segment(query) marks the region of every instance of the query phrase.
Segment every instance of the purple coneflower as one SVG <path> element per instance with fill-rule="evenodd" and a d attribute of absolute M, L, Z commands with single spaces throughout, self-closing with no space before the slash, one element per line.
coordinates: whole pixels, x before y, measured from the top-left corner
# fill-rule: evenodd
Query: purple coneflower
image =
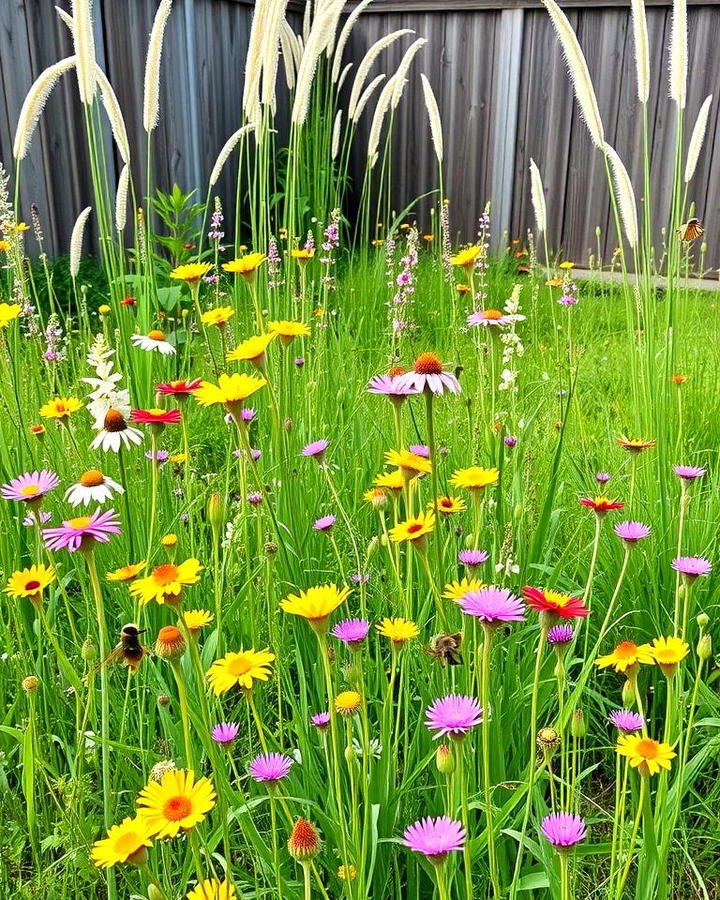
<path fill-rule="evenodd" d="M 586 835 L 586 826 L 584 820 L 578 815 L 567 813 L 551 813 L 542 820 L 541 826 L 544 836 L 552 846 L 561 851 L 571 848 L 585 839 Z"/>
<path fill-rule="evenodd" d="M 67 549 L 72 552 L 82 549 L 89 549 L 95 541 L 102 543 L 107 543 L 113 534 L 120 534 L 120 523 L 114 508 L 103 512 L 99 508 L 90 516 L 82 516 L 63 521 L 62 526 L 43 529 L 42 534 L 47 549 L 52 550 Z"/>
<path fill-rule="evenodd" d="M 469 569 L 473 569 L 484 563 L 488 559 L 489 555 L 486 551 L 482 550 L 466 549 L 458 552 L 458 558 L 461 563 Z"/>
<path fill-rule="evenodd" d="M 626 544 L 634 544 L 650 535 L 651 529 L 644 524 L 636 521 L 625 521 L 614 526 L 614 530 L 617 536 L 621 538 Z"/>
<path fill-rule="evenodd" d="M 258 755 L 250 764 L 248 768 L 249 775 L 257 782 L 264 783 L 273 786 L 287 776 L 293 764 L 292 758 L 280 753 L 267 753 Z"/>
<path fill-rule="evenodd" d="M 416 358 L 413 371 L 397 376 L 398 382 L 401 386 L 414 388 L 418 392 L 428 391 L 433 394 L 442 395 L 446 390 L 455 394 L 460 393 L 461 387 L 455 375 L 449 372 L 444 371 L 441 361 L 437 355 L 431 352 L 422 353 Z"/>
<path fill-rule="evenodd" d="M 610 723 L 620 731 L 625 733 L 636 732 L 640 731 L 644 724 L 644 717 L 639 713 L 631 710 L 619 709 L 611 712 L 608 717 Z"/>
<path fill-rule="evenodd" d="M 329 727 L 331 719 L 330 713 L 327 711 L 322 711 L 312 715 L 310 719 L 311 724 L 321 731 L 325 730 Z"/>
<path fill-rule="evenodd" d="M 303 456 L 317 459 L 320 463 L 322 460 L 325 452 L 330 443 L 327 439 L 319 439 L 304 446 L 301 452 Z"/>
<path fill-rule="evenodd" d="M 569 644 L 572 640 L 574 636 L 574 630 L 572 626 L 567 624 L 558 624 L 548 629 L 547 638 L 548 643 L 552 645 L 562 645 Z"/>
<path fill-rule="evenodd" d="M 702 575 L 706 575 L 710 573 L 712 569 L 712 564 L 707 559 L 696 556 L 688 556 L 686 557 L 679 557 L 674 559 L 671 564 L 672 568 L 684 575 L 689 579 L 694 579 Z"/>
<path fill-rule="evenodd" d="M 681 479 L 690 481 L 704 476 L 707 472 L 707 470 L 700 467 L 692 466 L 677 465 L 673 467 L 674 473 Z"/>
<path fill-rule="evenodd" d="M 483 711 L 477 698 L 464 695 L 451 694 L 445 697 L 435 700 L 427 710 L 425 724 L 428 729 L 435 732 L 434 739 L 447 735 L 456 740 L 460 739 L 483 721 Z"/>
<path fill-rule="evenodd" d="M 490 328 L 493 327 L 506 327 L 520 321 L 525 319 L 525 315 L 515 314 L 508 314 L 496 309 L 478 310 L 467 317 L 467 325 Z"/>
<path fill-rule="evenodd" d="M 4 499 L 32 503 L 39 501 L 42 497 L 59 484 L 59 478 L 55 473 L 47 469 L 26 473 L 13 479 L 7 484 L 2 485 L 2 495 Z"/>
<path fill-rule="evenodd" d="M 358 649 L 369 633 L 370 624 L 367 620 L 356 618 L 350 618 L 342 621 L 336 624 L 330 633 L 342 642 L 346 644 L 352 649 Z"/>
<path fill-rule="evenodd" d="M 328 514 L 316 520 L 313 525 L 313 529 L 320 532 L 329 533 L 333 528 L 336 522 L 336 514 Z"/>
<path fill-rule="evenodd" d="M 229 723 L 225 722 L 217 725 L 212 729 L 211 734 L 212 739 L 217 743 L 221 745 L 229 745 L 233 743 L 237 737 L 239 732 L 239 725 L 235 723 Z"/>
<path fill-rule="evenodd" d="M 508 589 L 490 586 L 476 590 L 469 591 L 458 603 L 464 613 L 478 618 L 483 624 L 494 626 L 504 623 L 524 620 L 524 603 Z"/>
<path fill-rule="evenodd" d="M 407 828 L 404 833 L 404 843 L 409 849 L 423 854 L 432 863 L 436 865 L 443 863 L 449 853 L 455 851 L 462 851 L 465 841 L 466 833 L 460 821 L 454 820 L 446 816 L 441 816 L 434 819 L 427 817 L 416 822 Z"/>
<path fill-rule="evenodd" d="M 419 393 L 413 386 L 401 384 L 399 381 L 400 376 L 396 375 L 379 375 L 373 377 L 370 381 L 367 389 L 368 393 L 385 396 L 392 402 L 399 405 L 403 403 L 407 397 Z"/>

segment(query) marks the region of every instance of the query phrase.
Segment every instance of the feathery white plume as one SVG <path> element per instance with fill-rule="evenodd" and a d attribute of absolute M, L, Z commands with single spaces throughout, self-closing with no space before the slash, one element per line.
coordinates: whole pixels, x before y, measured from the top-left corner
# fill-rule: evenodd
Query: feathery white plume
<path fill-rule="evenodd" d="M 632 184 L 628 173 L 622 161 L 616 152 L 608 143 L 604 143 L 603 149 L 610 161 L 615 183 L 615 189 L 620 215 L 627 239 L 633 249 L 637 248 L 638 238 L 638 226 L 636 202 Z"/>
<path fill-rule="evenodd" d="M 48 98 L 59 77 L 76 65 L 76 56 L 70 56 L 45 69 L 34 82 L 24 100 L 19 117 L 14 140 L 13 154 L 16 159 L 24 159 L 27 154 L 33 134 Z"/>
<path fill-rule="evenodd" d="M 91 207 L 87 206 L 80 214 L 77 218 L 72 231 L 70 243 L 69 260 L 69 267 L 72 278 L 75 279 L 79 272 L 85 225 L 91 211 Z"/>
<path fill-rule="evenodd" d="M 130 151 L 126 128 L 118 100 L 106 75 L 100 68 L 96 66 L 96 78 L 101 94 L 102 99 L 119 153 L 124 163 L 128 163 L 130 158 Z"/>
<path fill-rule="evenodd" d="M 388 80 L 380 93 L 373 117 L 369 134 L 367 156 L 370 161 L 369 166 L 373 168 L 378 157 L 378 150 L 380 138 L 385 116 L 390 106 L 395 88 L 394 77 Z"/>
<path fill-rule="evenodd" d="M 424 73 L 421 73 L 421 78 L 426 108 L 428 114 L 432 138 L 436 156 L 439 164 L 442 164 L 443 158 L 443 136 L 441 119 L 435 95 L 431 85 Z"/>
<path fill-rule="evenodd" d="M 353 67 L 353 63 L 348 63 L 343 69 L 337 82 L 337 90 L 340 91 L 350 71 Z"/>
<path fill-rule="evenodd" d="M 143 123 L 145 131 L 149 133 L 158 125 L 159 115 L 160 69 L 165 27 L 171 11 L 172 0 L 161 0 L 153 24 L 149 40 L 145 71 L 143 113 Z"/>
<path fill-rule="evenodd" d="M 121 233 L 124 230 L 126 222 L 128 191 L 129 185 L 130 169 L 128 164 L 125 164 L 120 174 L 116 193 L 115 212 L 115 220 L 116 230 Z"/>
<path fill-rule="evenodd" d="M 327 6 L 324 11 L 314 19 L 310 33 L 306 42 L 297 76 L 297 87 L 291 117 L 293 124 L 300 127 L 304 124 L 307 117 L 310 98 L 318 60 L 328 42 L 328 31 L 335 19 L 336 8 L 337 4 L 333 3 Z"/>
<path fill-rule="evenodd" d="M 262 52 L 262 102 L 267 105 L 271 105 L 274 101 L 279 57 L 280 39 L 282 28 L 282 24 L 285 20 L 285 10 L 288 0 L 275 0 L 270 12 Z"/>
<path fill-rule="evenodd" d="M 94 35 L 92 17 L 92 0 L 72 0 L 73 41 L 75 53 L 80 99 L 83 104 L 88 104 L 93 101 L 96 91 L 96 84 L 95 71 L 96 67 Z"/>
<path fill-rule="evenodd" d="M 254 130 L 254 124 L 248 124 L 235 131 L 226 142 L 220 152 L 213 167 L 209 180 L 209 187 L 213 187 L 217 182 L 226 161 L 241 138 L 246 134 Z"/>
<path fill-rule="evenodd" d="M 293 41 L 294 35 L 286 20 L 284 20 L 280 32 L 280 44 L 284 67 L 287 87 L 289 91 L 292 91 L 295 85 L 295 60 L 294 45 Z"/>
<path fill-rule="evenodd" d="M 546 206 L 543 186 L 540 172 L 538 166 L 531 157 L 529 167 L 531 179 L 531 199 L 536 221 L 537 230 L 539 234 L 546 234 L 547 226 L 547 221 Z"/>
<path fill-rule="evenodd" d="M 379 74 L 373 79 L 363 92 L 358 101 L 355 107 L 353 115 L 350 119 L 356 124 L 375 90 L 386 77 L 386 74 Z"/>
<path fill-rule="evenodd" d="M 415 56 L 419 51 L 428 41 L 424 38 L 419 38 L 408 48 L 401 61 L 395 74 L 393 75 L 392 80 L 395 84 L 395 88 L 392 99 L 392 110 L 396 109 L 399 103 L 403 93 L 407 79 L 407 74 Z"/>
<path fill-rule="evenodd" d="M 334 161 L 338 156 L 340 141 L 343 109 L 338 109 L 335 120 L 333 130 L 331 146 L 331 157 Z"/>
<path fill-rule="evenodd" d="M 416 33 L 411 29 L 406 28 L 397 30 L 379 39 L 369 48 L 358 67 L 351 91 L 348 107 L 348 114 L 350 118 L 356 121 L 358 117 L 354 113 L 369 72 L 378 56 L 381 52 L 401 37 Z"/>
<path fill-rule="evenodd" d="M 331 75 L 333 83 L 338 81 L 342 62 L 342 57 L 348 40 L 355 24 L 360 15 L 363 11 L 373 0 L 362 0 L 349 15 L 341 31 L 336 44 Z"/>
<path fill-rule="evenodd" d="M 74 27 L 73 19 L 72 16 L 63 9 L 61 7 L 55 6 L 55 10 L 58 16 L 65 25 L 66 25 L 72 34 Z"/>
<path fill-rule="evenodd" d="M 259 92 L 262 69 L 264 37 L 269 13 L 269 3 L 265 0 L 257 0 L 254 9 L 249 40 L 248 49 L 246 55 L 245 76 L 243 92 L 243 109 L 250 118 L 250 111 L 259 100 Z"/>
<path fill-rule="evenodd" d="M 593 142 L 600 150 L 604 147 L 604 133 L 596 97 L 586 61 L 574 31 L 567 18 L 554 0 L 542 0 L 549 14 L 561 44 L 580 110 Z"/>
<path fill-rule="evenodd" d="M 688 150 L 684 176 L 684 181 L 687 183 L 691 180 L 695 172 L 701 149 L 704 141 L 710 108 L 713 99 L 713 95 L 709 95 L 703 103 L 698 114 L 692 134 Z"/>
<path fill-rule="evenodd" d="M 635 59 L 636 65 L 638 98 L 641 103 L 647 103 L 649 95 L 650 67 L 649 46 L 645 5 L 644 0 L 631 0 Z"/>
<path fill-rule="evenodd" d="M 686 0 L 673 0 L 673 5 L 669 54 L 670 58 L 669 81 L 669 95 L 677 104 L 680 109 L 684 109 L 686 102 L 687 70 L 688 66 L 687 27 L 687 11 Z"/>

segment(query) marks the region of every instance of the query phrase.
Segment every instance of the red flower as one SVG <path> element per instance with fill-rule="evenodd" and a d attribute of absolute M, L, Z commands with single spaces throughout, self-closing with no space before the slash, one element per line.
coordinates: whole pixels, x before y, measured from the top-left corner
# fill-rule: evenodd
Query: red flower
<path fill-rule="evenodd" d="M 155 408 L 148 410 L 133 410 L 131 414 L 132 421 L 138 424 L 160 424 L 164 425 L 171 424 L 179 424 L 181 421 L 181 414 L 179 409 L 163 410 Z"/>
<path fill-rule="evenodd" d="M 132 306 L 136 305 L 136 299 L 131 296 L 127 296 L 120 301 L 121 305 L 126 306 Z"/>
<path fill-rule="evenodd" d="M 527 586 L 522 589 L 522 593 L 531 608 L 537 611 L 551 613 L 562 619 L 583 618 L 589 614 L 589 610 L 585 608 L 582 598 L 576 597 L 550 590 Z"/>
<path fill-rule="evenodd" d="M 580 504 L 590 508 L 599 515 L 603 515 L 610 511 L 623 509 L 624 505 L 622 502 L 611 500 L 604 496 L 592 498 L 583 498 L 579 500 Z"/>
<path fill-rule="evenodd" d="M 202 379 L 195 379 L 190 381 L 182 380 L 156 384 L 156 391 L 162 395 L 172 395 L 177 396 L 189 394 L 198 388 L 202 382 Z"/>

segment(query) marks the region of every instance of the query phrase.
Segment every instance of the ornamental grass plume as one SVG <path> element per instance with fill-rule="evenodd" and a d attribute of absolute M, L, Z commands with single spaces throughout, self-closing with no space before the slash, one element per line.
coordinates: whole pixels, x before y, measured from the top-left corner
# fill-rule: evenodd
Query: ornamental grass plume
<path fill-rule="evenodd" d="M 78 58 L 74 55 L 61 60 L 45 69 L 34 82 L 26 96 L 20 111 L 13 144 L 13 154 L 16 160 L 23 160 L 27 155 L 38 122 L 47 101 L 54 87 L 62 75 L 74 68 Z"/>
<path fill-rule="evenodd" d="M 539 235 L 545 235 L 547 231 L 547 219 L 546 206 L 543 185 L 539 169 L 531 157 L 529 166 L 531 179 L 531 200 L 535 217 L 536 225 Z"/>
<path fill-rule="evenodd" d="M 145 71 L 143 101 L 143 126 L 146 132 L 150 133 L 158 126 L 159 117 L 160 70 L 165 28 L 172 8 L 172 0 L 161 0 L 156 13 L 150 35 L 146 60 Z"/>

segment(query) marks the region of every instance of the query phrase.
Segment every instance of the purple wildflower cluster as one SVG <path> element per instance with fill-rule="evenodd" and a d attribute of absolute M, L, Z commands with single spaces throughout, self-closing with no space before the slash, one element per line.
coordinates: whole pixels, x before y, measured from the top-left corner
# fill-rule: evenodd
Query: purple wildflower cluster
<path fill-rule="evenodd" d="M 268 264 L 267 268 L 268 278 L 268 289 L 276 289 L 285 283 L 281 273 L 281 258 L 278 251 L 277 239 L 272 235 L 269 240 L 267 255 Z"/>
<path fill-rule="evenodd" d="M 418 263 L 418 229 L 412 228 L 408 231 L 406 251 L 400 260 L 400 270 L 394 279 L 395 293 L 391 302 L 392 331 L 397 334 L 412 330 L 416 327 L 415 323 L 408 317 L 409 309 L 415 294 L 416 277 L 415 270 Z"/>

